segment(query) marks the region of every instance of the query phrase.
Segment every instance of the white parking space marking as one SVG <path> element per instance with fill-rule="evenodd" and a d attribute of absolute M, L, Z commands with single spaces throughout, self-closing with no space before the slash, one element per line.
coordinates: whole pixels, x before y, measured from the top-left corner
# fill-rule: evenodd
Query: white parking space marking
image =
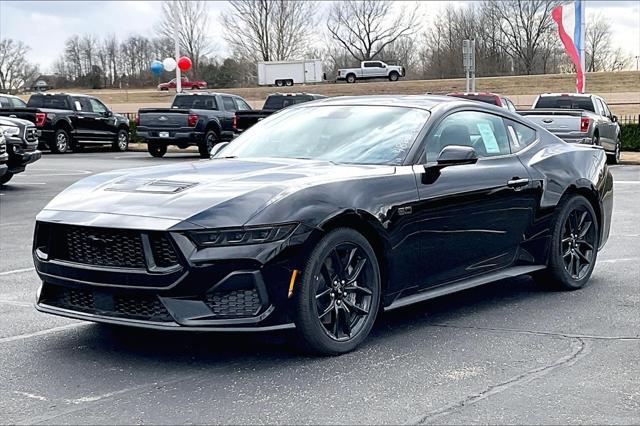
<path fill-rule="evenodd" d="M 640 184 L 640 181 L 615 181 L 614 179 L 614 185 L 617 184 Z"/>
<path fill-rule="evenodd" d="M 5 305 L 20 307 L 32 308 L 34 305 L 33 303 L 17 301 L 7 300 L 0 300 L 0 305 L 4 304 Z"/>
<path fill-rule="evenodd" d="M 46 176 L 44 177 L 61 176 L 75 176 L 86 175 L 94 172 L 90 170 L 69 170 L 63 173 L 40 173 L 43 172 L 47 172 L 49 171 L 56 172 L 60 170 L 56 169 L 42 169 L 38 168 L 33 172 L 23 174 L 19 174 L 15 177 L 27 178 L 25 177 L 41 177 Z"/>
<path fill-rule="evenodd" d="M 19 395 L 24 396 L 28 398 L 35 399 L 42 401 L 48 401 L 48 399 L 46 397 L 27 392 L 18 391 L 14 391 L 13 393 Z"/>
<path fill-rule="evenodd" d="M 8 271 L 0 272 L 0 276 L 22 273 L 35 270 L 34 266 L 29 268 L 27 268 L 12 270 Z"/>
<path fill-rule="evenodd" d="M 47 183 L 41 182 L 26 182 L 16 181 L 15 183 L 18 185 L 47 185 Z"/>
<path fill-rule="evenodd" d="M 62 331 L 69 330 L 81 327 L 88 324 L 83 322 L 81 323 L 74 323 L 66 325 L 43 330 L 31 333 L 28 333 L 19 335 L 0 338 L 0 344 L 29 339 L 30 338 L 42 336 L 55 333 Z"/>
<path fill-rule="evenodd" d="M 640 258 L 636 258 L 638 257 L 634 258 L 625 258 L 615 259 L 611 259 L 599 260 L 601 259 L 596 260 L 596 263 L 612 263 L 627 262 L 636 261 L 636 262 L 640 261 Z"/>

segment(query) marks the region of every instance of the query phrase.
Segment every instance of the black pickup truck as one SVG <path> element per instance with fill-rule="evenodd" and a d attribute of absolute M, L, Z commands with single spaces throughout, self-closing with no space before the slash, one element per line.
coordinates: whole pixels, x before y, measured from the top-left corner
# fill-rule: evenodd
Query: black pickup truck
<path fill-rule="evenodd" d="M 230 141 L 233 137 L 236 129 L 235 116 L 236 111 L 251 109 L 246 101 L 240 97 L 232 94 L 201 92 L 181 93 L 176 95 L 170 108 L 144 108 L 139 110 L 137 120 L 138 124 L 136 133 L 138 137 L 147 143 L 149 153 L 155 157 L 161 157 L 166 153 L 168 145 L 174 145 L 182 149 L 196 145 L 202 158 L 209 158 L 211 150 L 215 144 L 224 141 Z"/>
<path fill-rule="evenodd" d="M 6 183 L 16 174 L 24 171 L 27 165 L 41 159 L 41 152 L 37 150 L 38 140 L 36 127 L 29 121 L 16 118 L 10 118 L 0 117 L 0 133 L 4 138 L 5 143 L 4 148 L 7 151 L 3 154 L 0 147 L 0 163 L 2 163 L 2 157 L 6 154 L 5 168 L 0 165 L 0 169 L 5 169 L 4 172 L 0 172 L 0 185 Z"/>
<path fill-rule="evenodd" d="M 98 99 L 89 95 L 58 93 L 52 94 L 33 94 L 27 103 L 26 108 L 0 108 L 0 115 L 28 120 L 35 124 L 40 133 L 40 140 L 46 144 L 53 153 L 64 153 L 72 149 L 79 151 L 86 145 L 97 145 L 110 144 L 115 151 L 126 151 L 129 143 L 129 122 L 126 117 L 112 112 Z"/>
<path fill-rule="evenodd" d="M 240 110 L 236 112 L 236 122 L 237 132 L 241 132 L 252 126 L 259 121 L 276 112 L 291 105 L 307 102 L 327 97 L 323 95 L 302 93 L 276 93 L 268 96 L 261 110 L 250 110 L 242 111 Z"/>

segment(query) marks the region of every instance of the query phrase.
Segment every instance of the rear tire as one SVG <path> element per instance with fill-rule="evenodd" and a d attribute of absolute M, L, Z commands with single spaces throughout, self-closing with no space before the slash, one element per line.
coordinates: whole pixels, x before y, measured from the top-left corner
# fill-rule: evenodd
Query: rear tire
<path fill-rule="evenodd" d="M 71 146 L 71 139 L 69 134 L 64 128 L 60 128 L 55 131 L 53 140 L 50 145 L 51 152 L 58 154 L 62 154 L 67 152 Z"/>
<path fill-rule="evenodd" d="M 9 172 L 6 172 L 4 175 L 0 176 L 0 185 L 2 185 L 8 182 L 14 176 L 13 173 Z"/>
<path fill-rule="evenodd" d="M 355 83 L 356 79 L 356 76 L 353 74 L 348 74 L 346 77 L 347 84 L 348 83 Z"/>
<path fill-rule="evenodd" d="M 608 163 L 612 165 L 616 165 L 619 164 L 620 160 L 620 141 L 618 140 L 617 139 L 615 148 L 613 154 L 608 154 L 607 157 Z"/>
<path fill-rule="evenodd" d="M 207 159 L 211 157 L 211 151 L 215 145 L 220 141 L 217 134 L 214 130 L 210 130 L 206 132 L 206 133 L 202 141 L 198 145 L 198 149 L 200 156 L 200 158 Z"/>
<path fill-rule="evenodd" d="M 162 157 L 166 154 L 167 150 L 167 146 L 155 143 L 148 143 L 147 146 L 148 152 L 154 157 L 158 158 Z"/>
<path fill-rule="evenodd" d="M 286 86 L 293 86 L 294 84 L 293 80 L 286 80 L 285 83 Z"/>
<path fill-rule="evenodd" d="M 553 219 L 548 268 L 537 273 L 533 277 L 540 283 L 555 289 L 564 290 L 574 290 L 582 288 L 588 281 L 593 271 L 597 257 L 597 253 L 599 242 L 599 226 L 595 212 L 590 202 L 583 196 L 575 194 L 564 199 Z"/>
<path fill-rule="evenodd" d="M 285 85 L 284 84 L 283 80 L 277 80 L 276 79 L 275 84 L 277 87 L 281 87 Z"/>
<path fill-rule="evenodd" d="M 374 324 L 378 311 L 381 292 L 381 277 L 378 263 L 374 250 L 364 236 L 352 229 L 346 228 L 339 228 L 330 232 L 319 242 L 310 255 L 305 267 L 301 280 L 294 289 L 294 297 L 296 330 L 306 349 L 319 354 L 334 355 L 345 353 L 354 349 L 366 338 Z"/>
<path fill-rule="evenodd" d="M 117 135 L 115 140 L 112 145 L 112 149 L 117 152 L 126 152 L 128 148 L 129 140 L 129 132 L 124 129 L 120 129 Z"/>

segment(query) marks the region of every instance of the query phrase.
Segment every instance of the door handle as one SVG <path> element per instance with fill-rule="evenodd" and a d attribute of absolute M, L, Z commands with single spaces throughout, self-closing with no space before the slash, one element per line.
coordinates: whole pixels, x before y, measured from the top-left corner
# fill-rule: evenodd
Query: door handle
<path fill-rule="evenodd" d="M 530 181 L 528 178 L 517 178 L 517 177 L 512 179 L 507 182 L 507 186 L 514 188 L 520 188 L 528 185 Z"/>

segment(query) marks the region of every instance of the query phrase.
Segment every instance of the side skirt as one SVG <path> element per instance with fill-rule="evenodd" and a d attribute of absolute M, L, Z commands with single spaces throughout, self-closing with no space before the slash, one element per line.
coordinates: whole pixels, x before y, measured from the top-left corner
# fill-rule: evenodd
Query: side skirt
<path fill-rule="evenodd" d="M 483 275 L 461 280 L 431 288 L 428 288 L 416 294 L 404 297 L 400 297 L 388 306 L 384 308 L 385 312 L 391 310 L 457 292 L 504 279 L 518 276 L 528 274 L 535 271 L 544 269 L 547 266 L 541 265 L 534 265 L 530 266 L 519 266 L 511 267 Z"/>

